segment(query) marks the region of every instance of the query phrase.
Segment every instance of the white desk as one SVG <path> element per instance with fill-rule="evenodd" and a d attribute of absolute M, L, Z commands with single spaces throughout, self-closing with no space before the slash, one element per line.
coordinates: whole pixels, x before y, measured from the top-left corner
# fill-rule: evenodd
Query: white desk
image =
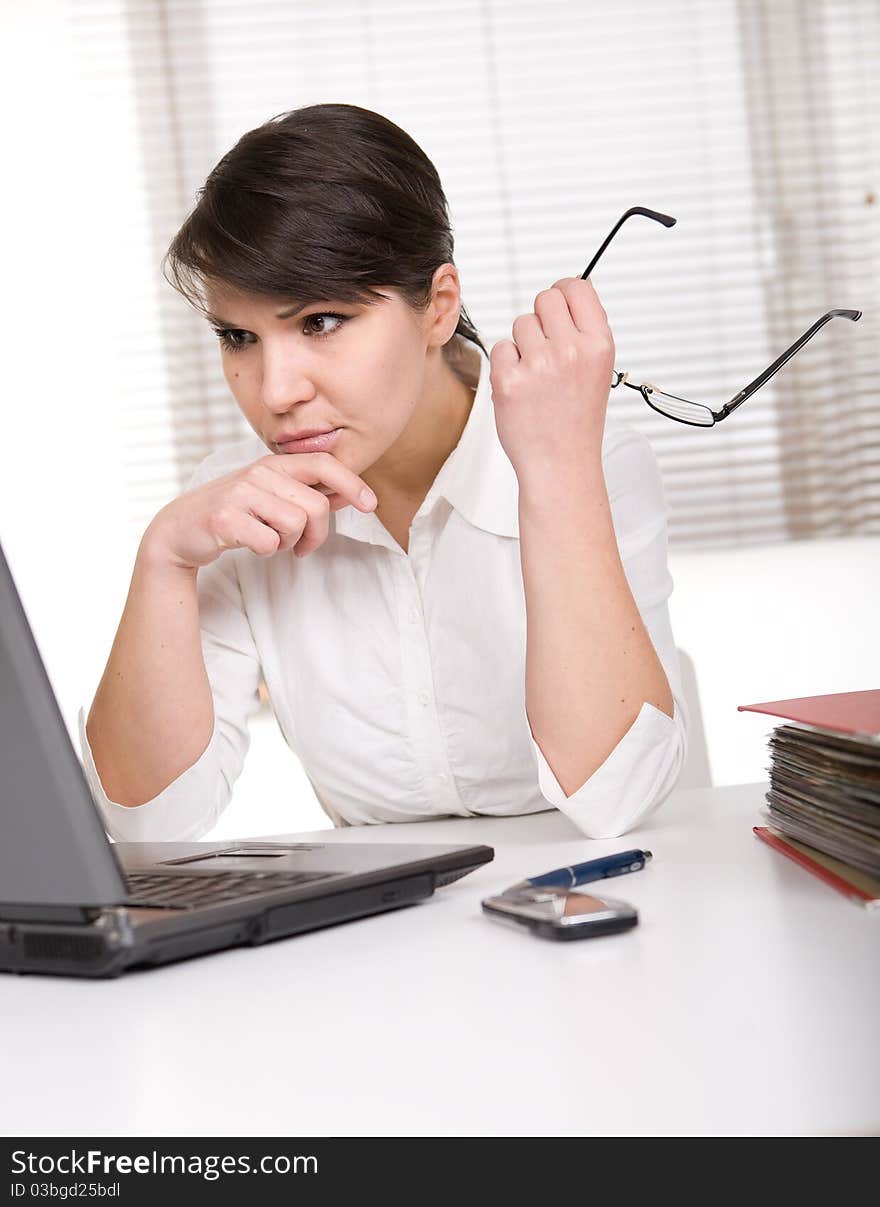
<path fill-rule="evenodd" d="M 751 832 L 763 799 L 763 784 L 677 793 L 646 826 L 620 839 L 589 843 L 558 812 L 500 820 L 467 819 L 316 833 L 325 841 L 475 841 L 495 846 L 496 860 L 419 905 L 256 948 L 237 949 L 104 982 L 0 975 L 3 1029 L 6 1040 L 0 1130 L 4 1135 L 389 1135 L 790 1134 L 880 1132 L 880 914 L 863 911 L 758 841 Z M 546 942 L 483 918 L 479 899 L 526 875 L 636 844 L 654 851 L 646 871 L 609 882 L 608 890 L 638 906 L 641 925 L 628 933 L 568 944 Z"/>

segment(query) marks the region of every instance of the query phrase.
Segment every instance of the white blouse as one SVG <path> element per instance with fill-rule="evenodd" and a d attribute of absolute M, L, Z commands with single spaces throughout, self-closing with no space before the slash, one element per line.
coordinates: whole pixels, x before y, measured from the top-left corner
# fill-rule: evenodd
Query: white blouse
<path fill-rule="evenodd" d="M 85 732 L 86 708 L 79 711 L 79 733 L 86 776 L 111 837 L 128 841 L 197 840 L 212 828 L 229 802 L 250 742 L 248 719 L 260 708 L 259 685 L 262 675 L 281 733 L 300 761 L 327 816 L 338 826 L 475 815 L 515 815 L 559 808 L 590 838 L 616 837 L 631 829 L 672 791 L 686 754 L 686 716 L 667 602 L 673 586 L 667 566 L 666 510 L 657 462 L 647 438 L 607 416 L 602 455 L 616 536 L 628 583 L 675 697 L 672 719 L 648 702 L 611 754 L 578 790 L 566 797 L 531 733 L 525 706 L 526 615 L 519 545 L 517 477 L 497 437 L 487 357 L 480 351 L 480 381 L 460 442 L 447 459 L 412 521 L 407 554 L 374 515 L 348 507 L 331 514 L 329 536 L 320 548 L 302 560 L 287 552 L 262 559 L 246 549 L 228 550 L 197 574 L 203 655 L 213 694 L 215 721 L 211 740 L 197 761 L 151 800 L 133 808 L 114 803 L 103 791 Z M 216 450 L 197 467 L 187 489 L 251 463 L 268 452 L 256 434 Z"/>

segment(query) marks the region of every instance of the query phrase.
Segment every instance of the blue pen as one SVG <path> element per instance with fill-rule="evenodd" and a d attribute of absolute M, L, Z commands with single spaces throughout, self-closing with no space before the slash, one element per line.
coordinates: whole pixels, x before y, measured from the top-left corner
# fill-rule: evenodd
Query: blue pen
<path fill-rule="evenodd" d="M 513 892 L 530 888 L 569 888 L 601 879 L 641 870 L 652 857 L 652 851 L 637 849 L 632 849 L 566 867 L 559 868 L 543 874 L 523 880 L 506 891 Z"/>

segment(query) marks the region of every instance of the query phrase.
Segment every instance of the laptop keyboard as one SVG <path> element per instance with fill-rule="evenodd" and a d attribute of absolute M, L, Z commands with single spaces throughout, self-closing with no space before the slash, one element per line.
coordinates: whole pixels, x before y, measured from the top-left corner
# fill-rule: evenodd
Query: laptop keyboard
<path fill-rule="evenodd" d="M 129 907 L 188 909 L 232 902 L 255 895 L 293 887 L 336 875 L 328 872 L 294 872 L 276 873 L 251 871 L 246 873 L 222 872 L 193 875 L 177 873 L 171 874 L 159 872 L 131 872 L 127 874 L 128 894 L 125 904 Z"/>

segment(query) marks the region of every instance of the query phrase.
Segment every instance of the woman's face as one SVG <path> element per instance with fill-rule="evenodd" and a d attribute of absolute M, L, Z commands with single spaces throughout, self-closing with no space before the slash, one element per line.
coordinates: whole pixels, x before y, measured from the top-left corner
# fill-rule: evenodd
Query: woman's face
<path fill-rule="evenodd" d="M 411 309 L 394 289 L 382 290 L 384 300 L 373 305 L 333 302 L 306 304 L 298 312 L 295 305 L 217 287 L 207 291 L 208 308 L 220 337 L 222 363 L 226 380 L 244 416 L 271 452 L 282 452 L 277 443 L 309 430 L 342 429 L 330 451 L 357 474 L 372 466 L 399 441 L 395 454 L 404 454 L 415 430 L 401 440 L 423 398 L 435 391 L 431 379 L 442 363 L 442 345 L 454 330 L 459 308 L 450 306 L 445 323 L 442 298 L 439 318 L 433 303 L 423 315 Z M 434 347 L 438 356 L 427 356 Z"/>

